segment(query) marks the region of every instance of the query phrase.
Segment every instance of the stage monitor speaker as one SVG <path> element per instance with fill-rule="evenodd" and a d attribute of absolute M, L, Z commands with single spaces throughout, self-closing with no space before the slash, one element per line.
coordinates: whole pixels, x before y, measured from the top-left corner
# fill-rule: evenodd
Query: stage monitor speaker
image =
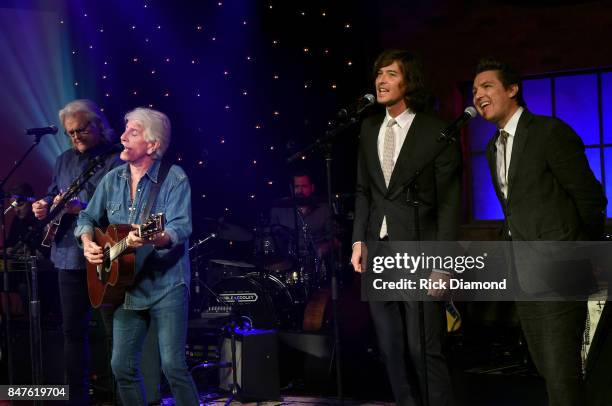
<path fill-rule="evenodd" d="M 242 330 L 236 329 L 236 360 L 237 382 L 239 386 L 239 400 L 280 400 L 277 334 L 275 330 Z M 231 368 L 220 368 L 220 388 L 231 391 L 233 381 Z M 228 334 L 223 340 L 221 348 L 221 362 L 232 362 L 231 339 Z"/>

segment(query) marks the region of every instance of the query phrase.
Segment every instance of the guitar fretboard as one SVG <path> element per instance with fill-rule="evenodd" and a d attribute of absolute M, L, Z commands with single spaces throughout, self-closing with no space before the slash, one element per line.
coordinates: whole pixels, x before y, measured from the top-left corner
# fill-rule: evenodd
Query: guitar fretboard
<path fill-rule="evenodd" d="M 109 261 L 113 261 L 117 258 L 128 248 L 127 241 L 127 237 L 121 240 L 111 247 L 109 251 Z"/>

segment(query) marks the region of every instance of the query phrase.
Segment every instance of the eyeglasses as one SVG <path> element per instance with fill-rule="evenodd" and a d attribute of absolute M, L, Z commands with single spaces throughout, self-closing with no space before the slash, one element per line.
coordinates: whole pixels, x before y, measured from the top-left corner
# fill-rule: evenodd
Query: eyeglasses
<path fill-rule="evenodd" d="M 86 126 L 82 128 L 78 128 L 70 131 L 65 131 L 65 134 L 71 138 L 75 138 L 78 135 L 87 135 L 90 133 L 89 129 L 90 123 L 89 124 L 88 122 Z"/>

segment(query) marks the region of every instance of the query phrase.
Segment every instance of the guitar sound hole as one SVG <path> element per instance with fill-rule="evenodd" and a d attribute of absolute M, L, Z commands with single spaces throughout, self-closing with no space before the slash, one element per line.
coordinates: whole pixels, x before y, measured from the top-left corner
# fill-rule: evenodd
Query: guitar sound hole
<path fill-rule="evenodd" d="M 110 274 L 111 267 L 112 263 L 110 259 L 110 249 L 106 248 L 103 252 L 103 263 L 97 266 L 98 277 L 102 283 L 106 283 Z"/>

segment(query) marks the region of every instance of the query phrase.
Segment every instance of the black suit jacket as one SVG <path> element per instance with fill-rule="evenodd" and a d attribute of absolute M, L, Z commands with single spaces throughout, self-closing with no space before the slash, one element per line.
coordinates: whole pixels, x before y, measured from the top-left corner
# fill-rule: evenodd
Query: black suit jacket
<path fill-rule="evenodd" d="M 362 122 L 357 173 L 355 218 L 353 232 L 353 241 L 378 241 L 383 218 L 386 214 L 389 239 L 408 241 L 417 239 L 413 207 L 407 203 L 407 187 L 411 179 L 420 171 L 417 181 L 418 197 L 421 203 L 419 210 L 421 240 L 455 240 L 457 236 L 460 209 L 461 153 L 458 145 L 449 146 L 432 162 L 437 152 L 446 145 L 436 141 L 445 124 L 441 120 L 423 113 L 417 113 L 408 132 L 394 168 L 388 188 L 385 183 L 378 152 L 377 143 L 380 127 L 384 119 L 384 114 L 369 117 Z"/>
<path fill-rule="evenodd" d="M 603 233 L 607 201 L 601 185 L 595 177 L 589 166 L 581 139 L 567 124 L 556 118 L 534 115 L 525 109 L 519 120 L 514 138 L 508 175 L 508 197 L 504 199 L 499 186 L 496 162 L 496 143 L 498 132 L 489 142 L 487 148 L 487 156 L 495 189 L 505 215 L 505 234 L 509 229 L 513 240 L 528 241 L 556 241 L 599 240 Z"/>

